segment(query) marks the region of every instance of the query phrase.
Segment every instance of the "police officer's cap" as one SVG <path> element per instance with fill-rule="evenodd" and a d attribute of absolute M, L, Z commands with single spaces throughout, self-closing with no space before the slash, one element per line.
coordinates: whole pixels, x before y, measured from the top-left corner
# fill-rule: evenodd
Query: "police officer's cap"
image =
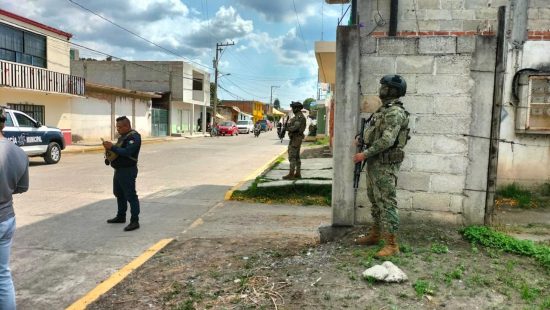
<path fill-rule="evenodd" d="M 380 84 L 383 85 L 387 85 L 396 89 L 399 91 L 399 96 L 404 96 L 406 93 L 407 85 L 404 79 L 399 75 L 386 75 L 380 80 Z"/>
<path fill-rule="evenodd" d="M 296 107 L 303 108 L 303 104 L 301 102 L 297 101 L 292 101 L 290 105 L 291 109 L 292 108 Z"/>

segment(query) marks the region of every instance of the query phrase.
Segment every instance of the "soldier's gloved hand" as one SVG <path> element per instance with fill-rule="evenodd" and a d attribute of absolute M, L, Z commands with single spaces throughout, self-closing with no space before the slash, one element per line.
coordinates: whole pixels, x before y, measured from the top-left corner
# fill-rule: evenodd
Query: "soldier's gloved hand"
<path fill-rule="evenodd" d="M 353 157 L 354 164 L 355 163 L 363 162 L 366 158 L 367 157 L 363 154 L 365 153 L 356 153 Z"/>
<path fill-rule="evenodd" d="M 107 166 L 110 165 L 110 161 L 108 159 L 104 159 L 105 166 L 106 164 Z"/>

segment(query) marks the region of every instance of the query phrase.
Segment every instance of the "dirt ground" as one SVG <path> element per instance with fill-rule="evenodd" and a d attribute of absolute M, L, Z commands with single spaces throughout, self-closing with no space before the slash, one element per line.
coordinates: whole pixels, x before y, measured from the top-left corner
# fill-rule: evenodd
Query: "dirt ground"
<path fill-rule="evenodd" d="M 396 284 L 379 283 L 362 278 L 362 271 L 381 262 L 373 256 L 381 246 L 366 247 L 354 245 L 354 240 L 364 232 L 359 229 L 349 232 L 342 240 L 320 245 L 318 239 L 309 235 L 296 233 L 296 227 L 310 226 L 310 231 L 314 231 L 319 220 L 308 221 L 312 216 L 297 217 L 290 215 L 275 215 L 271 218 L 259 211 L 253 222 L 264 222 L 256 226 L 243 226 L 247 233 L 227 234 L 201 238 L 193 237 L 174 241 L 87 309 L 308 309 L 550 309 L 550 272 L 532 258 L 515 255 L 471 244 L 463 239 L 457 227 L 428 224 L 403 225 L 399 234 L 401 254 L 389 259 L 403 270 L 410 278 L 407 282 Z M 304 149 L 302 158 L 326 156 L 327 147 Z M 262 232 L 266 224 L 282 218 L 284 222 L 277 222 L 285 229 L 275 228 L 270 232 Z M 219 214 L 211 223 L 232 222 L 227 215 Z M 233 208 L 224 210 L 230 214 L 237 212 Z"/>
<path fill-rule="evenodd" d="M 401 232 L 401 254 L 390 259 L 407 273 L 410 281 L 400 284 L 382 284 L 362 279 L 361 274 L 365 269 L 383 262 L 373 257 L 379 247 L 365 247 L 353 245 L 353 240 L 359 235 L 359 231 L 352 232 L 342 241 L 319 245 L 315 240 L 283 235 L 273 238 L 237 238 L 192 239 L 182 242 L 175 241 L 88 309 L 344 309 L 550 309 L 550 273 L 532 259 L 475 246 L 463 240 L 455 228 L 424 226 L 404 227 Z"/>

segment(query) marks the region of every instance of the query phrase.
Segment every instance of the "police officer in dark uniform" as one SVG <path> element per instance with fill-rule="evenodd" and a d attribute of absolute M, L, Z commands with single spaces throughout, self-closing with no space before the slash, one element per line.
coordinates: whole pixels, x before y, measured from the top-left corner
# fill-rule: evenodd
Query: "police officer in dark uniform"
<path fill-rule="evenodd" d="M 105 163 L 112 166 L 115 169 L 113 181 L 113 192 L 117 199 L 118 210 L 116 217 L 107 220 L 107 223 L 126 223 L 126 217 L 127 205 L 129 202 L 131 215 L 130 224 L 123 229 L 126 231 L 131 231 L 139 228 L 139 219 L 140 207 L 138 197 L 136 191 L 136 180 L 138 172 L 137 164 L 141 143 L 141 137 L 139 133 L 131 128 L 131 122 L 126 116 L 122 116 L 116 119 L 116 128 L 120 136 L 115 144 L 108 141 L 102 142 L 105 149 Z"/>

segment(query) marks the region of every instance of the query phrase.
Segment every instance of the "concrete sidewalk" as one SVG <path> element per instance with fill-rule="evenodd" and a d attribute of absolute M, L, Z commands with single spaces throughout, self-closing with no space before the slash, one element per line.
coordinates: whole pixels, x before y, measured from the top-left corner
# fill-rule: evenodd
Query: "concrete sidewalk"
<path fill-rule="evenodd" d="M 67 146 L 62 152 L 65 153 L 81 153 L 98 151 L 102 151 L 103 149 L 100 141 L 96 142 L 86 141 L 82 141 L 84 142 L 75 143 Z M 197 134 L 192 135 L 180 136 L 151 137 L 142 138 L 142 144 L 147 144 L 156 143 L 177 141 L 190 139 L 199 138 L 209 137 L 209 135 Z"/>

